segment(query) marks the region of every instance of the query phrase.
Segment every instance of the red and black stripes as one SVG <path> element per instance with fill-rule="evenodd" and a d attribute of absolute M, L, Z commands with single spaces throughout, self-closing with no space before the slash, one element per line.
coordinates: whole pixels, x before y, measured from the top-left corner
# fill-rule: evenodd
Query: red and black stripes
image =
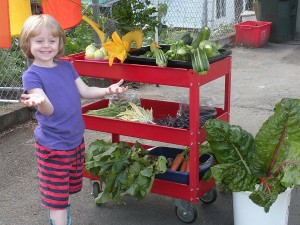
<path fill-rule="evenodd" d="M 77 148 L 70 150 L 60 150 L 50 149 L 35 143 L 36 150 L 36 154 L 38 165 L 38 173 L 41 195 L 41 202 L 44 207 L 48 208 L 59 209 L 63 209 L 68 207 L 69 194 L 73 194 L 78 192 L 82 190 L 83 170 L 84 159 L 85 145 L 83 141 Z"/>

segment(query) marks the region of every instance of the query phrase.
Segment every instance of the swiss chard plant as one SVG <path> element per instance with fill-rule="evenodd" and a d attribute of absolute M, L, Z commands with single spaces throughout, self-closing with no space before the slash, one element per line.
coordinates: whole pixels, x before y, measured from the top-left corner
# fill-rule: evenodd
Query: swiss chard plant
<path fill-rule="evenodd" d="M 274 114 L 265 121 L 254 138 L 251 134 L 239 126 L 215 119 L 209 121 L 204 125 L 207 132 L 207 141 L 216 158 L 218 163 L 211 168 L 211 174 L 214 178 L 217 184 L 221 184 L 228 188 L 232 192 L 251 191 L 250 198 L 254 203 L 264 208 L 265 212 L 268 212 L 271 206 L 275 201 L 280 193 L 285 191 L 288 188 L 300 186 L 300 99 L 285 98 L 275 105 Z"/>

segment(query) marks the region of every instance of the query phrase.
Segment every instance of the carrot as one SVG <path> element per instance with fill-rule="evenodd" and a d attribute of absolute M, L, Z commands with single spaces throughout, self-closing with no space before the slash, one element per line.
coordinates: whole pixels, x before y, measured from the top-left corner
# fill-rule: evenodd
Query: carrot
<path fill-rule="evenodd" d="M 182 163 L 184 159 L 184 155 L 181 153 L 179 154 L 177 154 L 173 162 L 171 168 L 170 166 L 170 170 L 176 171 L 180 166 Z"/>
<path fill-rule="evenodd" d="M 180 171 L 181 172 L 185 172 L 187 164 L 187 158 L 184 158 L 181 164 Z"/>
<path fill-rule="evenodd" d="M 177 154 L 173 162 L 171 168 L 170 166 L 170 170 L 176 171 L 181 165 L 189 150 L 187 147 L 182 153 Z"/>
<path fill-rule="evenodd" d="M 190 159 L 188 156 L 186 159 L 186 163 L 185 172 L 189 172 L 189 167 Z"/>

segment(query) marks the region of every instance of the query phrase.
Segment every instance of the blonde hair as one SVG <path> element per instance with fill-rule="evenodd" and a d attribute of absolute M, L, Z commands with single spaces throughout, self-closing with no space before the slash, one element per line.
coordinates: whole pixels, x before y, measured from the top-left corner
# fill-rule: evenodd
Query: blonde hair
<path fill-rule="evenodd" d="M 40 33 L 42 28 L 45 27 L 49 29 L 51 33 L 54 37 L 59 37 L 59 46 L 58 53 L 55 57 L 56 59 L 63 55 L 65 46 L 66 38 L 64 31 L 60 25 L 52 16 L 46 14 L 43 14 L 39 15 L 33 15 L 26 19 L 20 34 L 20 45 L 21 49 L 27 58 L 32 60 L 35 58 L 34 57 L 31 52 L 30 40 L 31 38 L 36 36 Z"/>

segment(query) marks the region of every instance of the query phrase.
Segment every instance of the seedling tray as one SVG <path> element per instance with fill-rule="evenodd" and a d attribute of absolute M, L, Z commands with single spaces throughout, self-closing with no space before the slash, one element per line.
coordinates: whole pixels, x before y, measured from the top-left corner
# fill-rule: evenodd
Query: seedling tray
<path fill-rule="evenodd" d="M 138 64 L 156 66 L 156 60 L 155 58 L 143 56 L 148 51 L 150 51 L 150 46 L 144 46 L 144 47 L 137 49 L 136 49 L 129 51 L 129 54 L 127 58 L 124 62 L 124 63 L 133 64 Z M 192 64 L 190 61 L 176 60 L 168 60 L 167 68 L 168 67 L 179 68 L 192 69 Z M 219 51 L 220 55 L 210 58 L 209 59 L 209 63 L 212 63 L 220 60 L 223 59 L 232 54 L 232 51 L 228 49 L 219 49 Z M 162 50 L 166 51 L 170 49 L 170 45 L 160 45 Z"/>

